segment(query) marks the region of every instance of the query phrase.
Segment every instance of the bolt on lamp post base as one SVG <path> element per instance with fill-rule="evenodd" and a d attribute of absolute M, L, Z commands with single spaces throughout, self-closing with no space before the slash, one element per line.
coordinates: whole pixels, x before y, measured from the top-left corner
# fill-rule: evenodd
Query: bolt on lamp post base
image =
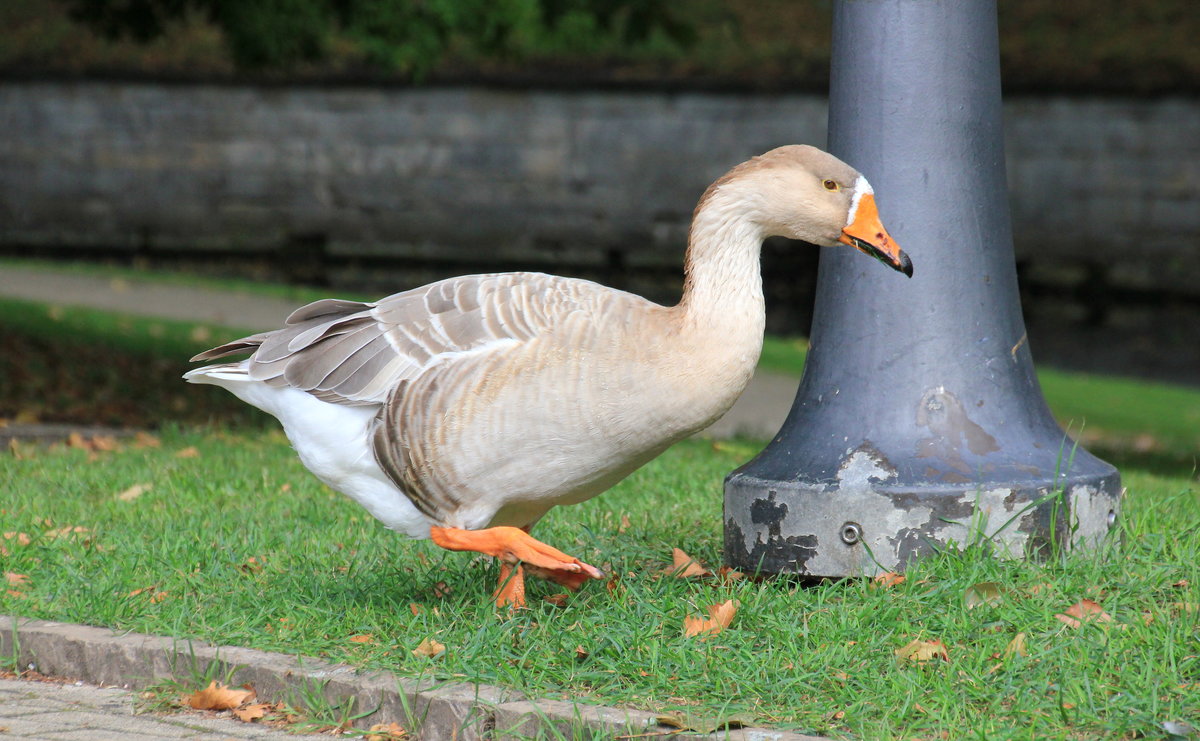
<path fill-rule="evenodd" d="M 1062 477 L 1052 485 L 1036 482 L 981 485 L 975 488 L 890 483 L 897 473 L 878 452 L 862 447 L 845 458 L 837 487 L 760 479 L 739 471 L 728 478 L 725 491 L 725 560 L 730 566 L 747 572 L 828 577 L 871 576 L 884 572 L 903 571 L 911 560 L 950 547 L 983 547 L 997 557 L 1042 559 L 1077 548 L 1090 549 L 1099 544 L 1116 525 L 1121 494 L 1120 479 L 1116 471 Z"/>

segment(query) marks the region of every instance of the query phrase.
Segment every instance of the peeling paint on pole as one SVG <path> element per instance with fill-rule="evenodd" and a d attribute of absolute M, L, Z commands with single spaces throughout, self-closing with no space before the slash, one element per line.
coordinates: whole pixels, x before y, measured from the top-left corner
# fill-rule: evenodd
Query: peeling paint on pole
<path fill-rule="evenodd" d="M 875 187 L 882 217 L 917 268 L 912 280 L 901 280 L 850 250 L 823 250 L 809 357 L 791 414 L 774 441 L 758 457 L 727 477 L 725 499 L 725 561 L 739 569 L 824 576 L 843 576 L 902 570 L 912 559 L 952 544 L 989 548 L 998 558 L 1041 558 L 1070 548 L 1098 546 L 1118 520 L 1121 488 L 1119 473 L 1066 438 L 1046 406 L 1036 377 L 1019 305 L 1004 168 L 995 1 L 961 0 L 918 3 L 907 0 L 843 0 L 835 1 L 829 150 L 865 173 Z"/>

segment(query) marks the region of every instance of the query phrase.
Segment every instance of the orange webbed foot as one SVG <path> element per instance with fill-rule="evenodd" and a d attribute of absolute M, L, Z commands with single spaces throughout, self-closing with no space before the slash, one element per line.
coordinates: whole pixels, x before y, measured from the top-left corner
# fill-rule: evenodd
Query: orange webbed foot
<path fill-rule="evenodd" d="M 430 531 L 434 543 L 449 550 L 479 552 L 502 560 L 501 583 L 494 596 L 498 606 L 524 606 L 523 565 L 533 574 L 556 582 L 574 591 L 590 578 L 603 578 L 603 573 L 598 569 L 535 539 L 520 528 L 503 526 L 474 531 L 433 526 Z M 518 566 L 514 571 L 509 564 Z"/>

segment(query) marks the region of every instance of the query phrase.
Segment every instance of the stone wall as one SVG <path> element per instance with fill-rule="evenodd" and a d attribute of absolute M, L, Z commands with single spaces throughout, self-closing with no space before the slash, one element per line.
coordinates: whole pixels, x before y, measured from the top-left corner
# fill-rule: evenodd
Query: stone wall
<path fill-rule="evenodd" d="M 821 96 L 791 95 L 443 88 L 268 87 L 100 82 L 0 82 L 0 246 L 40 247 L 41 251 L 92 249 L 187 254 L 208 251 L 226 258 L 259 253 L 293 255 L 295 265 L 314 258 L 342 282 L 367 282 L 384 266 L 401 265 L 407 272 L 370 289 L 393 288 L 467 270 L 544 269 L 608 280 L 662 299 L 678 289 L 678 269 L 692 207 L 708 182 L 748 156 L 787 142 L 825 143 L 826 103 Z M 1006 104 L 1007 151 L 1016 244 L 1023 282 L 1078 297 L 1090 319 L 1102 322 L 1112 302 L 1163 296 L 1196 303 L 1200 291 L 1200 100 L 1181 99 L 1011 98 Z M 768 280 L 778 295 L 796 283 L 786 249 L 773 249 Z M 811 251 L 796 259 L 811 269 Z"/>

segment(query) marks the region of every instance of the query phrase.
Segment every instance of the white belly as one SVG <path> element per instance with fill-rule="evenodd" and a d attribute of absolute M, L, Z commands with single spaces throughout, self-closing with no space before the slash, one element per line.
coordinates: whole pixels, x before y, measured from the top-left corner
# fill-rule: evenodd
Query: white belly
<path fill-rule="evenodd" d="M 375 461 L 370 442 L 370 429 L 378 406 L 347 406 L 325 402 L 299 389 L 270 387 L 232 369 L 224 368 L 207 373 L 194 371 L 185 376 L 189 381 L 221 386 L 245 402 L 276 417 L 303 464 L 328 486 L 352 498 L 390 529 L 405 533 L 414 538 L 428 538 L 431 523 L 387 477 Z"/>

